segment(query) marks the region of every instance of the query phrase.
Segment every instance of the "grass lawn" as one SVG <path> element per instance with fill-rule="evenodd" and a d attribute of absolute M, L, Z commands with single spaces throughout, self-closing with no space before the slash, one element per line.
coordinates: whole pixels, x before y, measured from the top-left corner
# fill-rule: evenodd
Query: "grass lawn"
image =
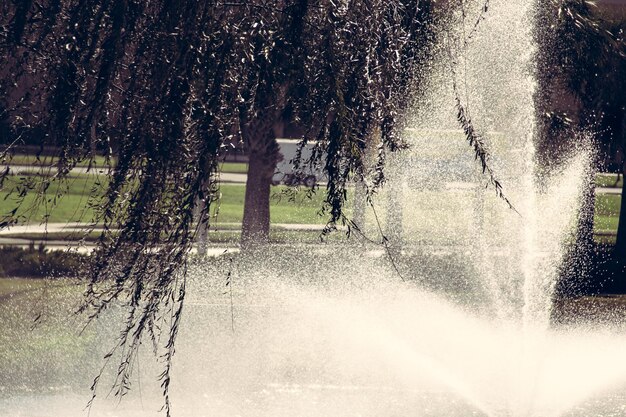
<path fill-rule="evenodd" d="M 614 244 L 619 221 L 621 199 L 621 195 L 607 194 L 597 194 L 596 197 L 594 226 L 595 240 L 600 243 Z"/>
<path fill-rule="evenodd" d="M 43 288 L 46 284 L 46 281 L 42 279 L 34 279 L 12 278 L 0 278 L 0 301 L 7 297 L 12 297 L 18 294 Z"/>
<path fill-rule="evenodd" d="M 40 223 L 47 217 L 49 222 L 55 223 L 74 222 L 91 222 L 93 217 L 93 210 L 85 207 L 89 199 L 88 193 L 103 180 L 91 175 L 81 175 L 73 177 L 61 184 L 55 183 L 48 189 L 45 199 L 38 199 L 42 202 L 37 207 L 33 207 L 38 198 L 36 193 L 31 191 L 24 200 L 17 214 L 23 216 L 23 220 L 33 223 Z M 271 202 L 271 222 L 276 223 L 324 223 L 327 219 L 318 215 L 324 196 L 324 192 L 320 191 L 308 199 L 303 192 L 299 193 L 292 202 L 285 193 L 288 187 L 282 186 L 273 186 Z M 223 223 L 238 223 L 242 222 L 245 186 L 236 184 L 222 184 L 220 188 L 222 198 L 213 206 L 213 212 L 216 217 L 213 222 L 218 227 Z M 18 193 L 9 194 L 8 189 L 18 184 L 18 178 L 23 178 L 28 181 L 28 177 L 10 177 L 4 189 L 0 191 L 0 216 L 4 216 L 10 213 L 19 201 Z M 64 195 L 59 199 L 55 198 L 57 193 Z"/>
<path fill-rule="evenodd" d="M 32 192 L 26 197 L 18 214 L 23 216 L 22 219 L 36 224 L 42 222 L 48 215 L 48 221 L 53 223 L 76 222 L 92 222 L 94 212 L 89 208 L 85 208 L 90 190 L 104 180 L 93 175 L 77 175 L 60 184 L 53 184 L 47 192 L 47 197 L 35 208 L 36 193 Z M 319 215 L 325 192 L 321 190 L 310 198 L 306 197 L 304 192 L 298 193 L 293 202 L 285 192 L 289 187 L 273 185 L 271 201 L 271 223 L 304 224 L 324 224 L 328 217 Z M 230 228 L 242 221 L 245 186 L 237 184 L 222 184 L 221 189 L 221 199 L 212 207 L 212 212 L 215 217 L 211 222 L 218 231 L 214 236 L 218 242 L 236 240 L 232 233 L 225 233 L 223 229 Z M 621 196 L 612 194 L 598 194 L 596 200 L 596 211 L 595 230 L 600 235 L 607 236 L 616 233 L 620 208 Z M 4 190 L 0 191 L 0 216 L 6 215 L 16 206 L 17 194 L 9 195 L 7 189 L 17 184 L 19 178 L 29 182 L 29 177 L 9 177 Z M 241 172 L 248 168 L 246 163 L 229 163 L 229 169 Z M 49 238 L 67 238 L 67 233 L 49 236 Z M 59 191 L 64 197 L 57 201 L 54 196 Z M 28 236 L 35 239 L 37 235 Z"/>
<path fill-rule="evenodd" d="M 621 195 L 609 194 L 596 194 L 596 202 L 595 211 L 597 216 L 607 216 L 618 217 L 620 212 Z"/>
<path fill-rule="evenodd" d="M 105 345 L 96 340 L 94 329 L 88 328 L 80 337 L 78 334 L 85 320 L 77 317 L 74 312 L 81 298 L 83 287 L 66 280 L 14 279 L 0 278 L 0 340 L 0 392 L 7 393 L 34 390 L 41 393 L 69 384 L 87 388 L 95 373 L 95 368 L 86 366 L 90 363 L 98 364 L 97 360 L 102 358 L 101 351 Z"/>
<path fill-rule="evenodd" d="M 594 227 L 596 231 L 616 232 L 618 225 L 618 217 L 611 216 L 595 215 Z"/>
<path fill-rule="evenodd" d="M 621 188 L 623 185 L 623 176 L 620 176 L 619 181 L 617 181 L 617 174 L 610 174 L 606 173 L 604 174 L 597 174 L 595 184 L 599 187 L 617 187 Z"/>
<path fill-rule="evenodd" d="M 247 173 L 248 168 L 248 164 L 247 163 L 237 162 L 225 162 L 221 164 L 220 165 L 220 172 L 229 173 Z"/>
<path fill-rule="evenodd" d="M 295 224 L 299 223 L 310 224 L 314 224 L 325 223 L 326 218 L 318 215 L 319 210 L 322 206 L 322 204 L 325 193 L 321 190 L 308 199 L 302 191 L 292 202 L 285 192 L 290 187 L 281 186 L 272 186 L 270 204 L 270 217 L 272 223 L 286 223 Z M 212 211 L 216 218 L 211 222 L 219 228 L 221 223 L 241 223 L 243 216 L 243 211 L 245 195 L 245 186 L 241 185 L 226 184 L 222 184 L 220 188 L 222 193 L 221 198 L 215 205 Z"/>
<path fill-rule="evenodd" d="M 13 193 L 8 192 L 15 186 L 19 187 L 19 181 L 30 181 L 30 177 L 9 177 L 5 186 L 0 192 L 0 218 L 8 215 L 21 200 L 21 205 L 17 212 L 17 216 L 22 216 L 22 220 L 34 223 L 40 223 L 47 217 L 49 222 L 76 222 L 80 221 L 87 222 L 91 221 L 93 214 L 91 209 L 85 208 L 89 199 L 89 193 L 100 181 L 93 175 L 83 175 L 70 178 L 62 183 L 55 183 L 47 190 L 45 198 L 39 197 L 35 191 L 30 191 L 23 200 L 19 196 L 19 190 L 15 189 Z M 56 198 L 62 194 L 62 198 Z"/>

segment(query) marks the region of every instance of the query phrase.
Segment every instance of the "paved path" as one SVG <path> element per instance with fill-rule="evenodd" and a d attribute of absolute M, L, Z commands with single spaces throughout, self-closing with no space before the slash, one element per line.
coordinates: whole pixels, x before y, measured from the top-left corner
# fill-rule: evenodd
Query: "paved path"
<path fill-rule="evenodd" d="M 247 174 L 239 173 L 220 173 L 220 180 L 225 183 L 238 183 L 243 184 L 246 182 L 247 178 Z"/>
<path fill-rule="evenodd" d="M 77 241 L 57 240 L 47 240 L 45 241 L 14 238 L 0 238 L 0 246 L 5 246 L 18 247 L 23 249 L 27 249 L 34 243 L 36 249 L 41 242 L 45 245 L 45 249 L 49 251 L 73 251 L 79 253 L 83 253 L 87 254 L 92 252 L 96 246 L 93 242 L 85 242 L 79 245 Z M 221 255 L 226 251 L 233 253 L 239 252 L 239 248 L 235 246 L 228 246 L 225 244 L 220 244 L 220 246 L 212 247 L 207 247 L 207 256 L 217 256 Z M 195 253 L 197 252 L 196 248 L 192 248 L 191 253 Z"/>
<path fill-rule="evenodd" d="M 57 168 L 54 166 L 21 165 L 20 165 L 9 165 L 9 175 L 17 175 L 39 173 L 44 173 L 49 175 L 53 175 L 57 172 Z M 102 167 L 97 168 L 93 167 L 90 170 L 86 167 L 74 167 L 71 171 L 71 173 L 82 174 L 102 174 L 106 173 L 107 169 Z M 8 166 L 0 163 L 0 170 L 4 171 Z"/>
<path fill-rule="evenodd" d="M 36 234 L 53 233 L 59 233 L 63 232 L 70 233 L 74 232 L 79 233 L 88 229 L 88 224 L 84 223 L 50 223 L 46 224 L 29 224 L 13 226 L 0 230 L 0 237 L 28 233 Z M 282 230 L 318 231 L 323 230 L 325 224 L 276 223 L 272 223 L 272 228 Z M 240 230 L 241 223 L 220 223 L 216 225 L 212 225 L 210 229 L 214 231 L 225 231 Z M 100 230 L 97 226 L 95 230 Z"/>
<path fill-rule="evenodd" d="M 64 250 L 71 249 L 83 253 L 89 253 L 96 245 L 92 242 L 84 242 L 80 245 L 78 241 L 58 239 L 43 239 L 40 237 L 46 233 L 54 234 L 59 233 L 66 233 L 70 234 L 74 232 L 78 238 L 81 232 L 88 230 L 88 225 L 84 223 L 48 223 L 47 225 L 39 224 L 33 224 L 19 225 L 0 230 L 0 246 L 6 245 L 27 248 L 34 243 L 36 247 L 42 242 L 48 250 Z M 324 224 L 297 224 L 276 223 L 272 224 L 272 229 L 295 231 L 317 231 L 321 232 L 324 228 Z M 216 256 L 222 254 L 227 248 L 230 252 L 240 250 L 235 246 L 229 246 L 221 243 L 216 247 L 208 247 L 208 256 Z M 240 230 L 241 223 L 221 223 L 216 227 L 212 226 L 210 230 L 225 231 L 235 231 Z M 19 235 L 27 234 L 40 235 L 35 238 L 19 237 Z M 101 230 L 97 228 L 94 230 Z"/>
<path fill-rule="evenodd" d="M 27 165 L 11 165 L 9 173 L 12 175 L 31 174 L 43 172 L 52 175 L 56 172 L 56 167 L 43 167 Z M 221 181 L 227 183 L 245 183 L 247 178 L 247 174 L 241 173 L 221 173 L 220 176 Z M 93 168 L 89 170 L 85 167 L 76 167 L 71 170 L 71 173 L 82 174 L 102 175 L 106 173 L 106 169 L 102 168 Z M 0 164 L 0 170 L 4 170 L 8 166 Z"/>
<path fill-rule="evenodd" d="M 596 193 L 601 194 L 621 195 L 622 189 L 621 187 L 597 187 L 596 189 Z"/>

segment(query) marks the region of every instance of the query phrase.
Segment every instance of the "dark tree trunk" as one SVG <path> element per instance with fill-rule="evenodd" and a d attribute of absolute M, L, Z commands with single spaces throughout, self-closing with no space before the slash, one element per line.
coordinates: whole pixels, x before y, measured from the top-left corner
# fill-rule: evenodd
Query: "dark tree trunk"
<path fill-rule="evenodd" d="M 199 256 L 204 257 L 207 255 L 208 249 L 208 239 L 209 223 L 207 218 L 209 214 L 208 212 L 209 208 L 206 201 L 200 199 L 196 199 L 196 204 L 194 208 L 195 213 L 194 214 L 197 224 L 197 231 L 196 238 L 197 252 Z"/>
<path fill-rule="evenodd" d="M 244 248 L 252 245 L 269 243 L 270 215 L 270 188 L 276 163 L 272 163 L 268 155 L 264 155 L 260 152 L 251 152 L 249 155 L 249 164 L 246 185 L 244 212 L 242 227 L 241 243 Z"/>
<path fill-rule="evenodd" d="M 595 185 L 596 169 L 592 169 L 586 180 L 585 188 L 583 192 L 583 197 L 584 205 L 580 212 L 577 230 L 577 239 L 576 244 L 578 251 L 584 253 L 579 255 L 586 259 L 586 254 L 594 249 L 594 232 L 593 234 L 595 215 L 595 206 L 596 198 Z"/>
<path fill-rule="evenodd" d="M 389 241 L 392 254 L 396 256 L 400 255 L 403 245 L 403 211 L 402 172 L 397 161 L 398 155 L 392 154 L 389 159 L 389 164 L 387 168 L 387 175 L 390 180 L 387 184 L 387 221 L 385 233 L 386 237 Z"/>
<path fill-rule="evenodd" d="M 242 227 L 241 244 L 243 250 L 250 247 L 269 242 L 270 219 L 270 189 L 273 177 L 277 164 L 281 157 L 276 139 L 277 133 L 282 125 L 276 121 L 274 115 L 270 113 L 269 117 L 261 117 L 246 125 L 242 132 L 249 158 Z"/>
<path fill-rule="evenodd" d="M 366 197 L 366 190 L 365 186 L 363 182 L 360 181 L 355 184 L 354 201 L 353 221 L 363 233 L 366 233 L 365 219 Z"/>
<path fill-rule="evenodd" d="M 626 198 L 624 198 L 626 191 L 626 177 L 624 177 L 622 188 L 620 210 L 616 241 L 615 252 L 616 257 L 623 259 L 626 259 Z M 622 170 L 623 174 L 626 174 L 626 163 L 622 163 Z"/>
<path fill-rule="evenodd" d="M 576 228 L 576 239 L 572 244 L 568 245 L 564 263 L 561 267 L 560 278 L 556 285 L 556 293 L 560 296 L 574 296 L 582 293 L 597 292 L 600 287 L 601 283 L 594 280 L 594 255 L 596 248 L 594 241 L 594 221 L 596 196 L 595 189 L 596 164 L 595 160 L 586 176 L 582 198 L 582 204 Z"/>
<path fill-rule="evenodd" d="M 616 152 L 621 163 L 623 181 L 621 197 L 620 211 L 614 255 L 619 259 L 626 262 L 626 198 L 624 197 L 626 194 L 626 117 L 622 111 L 616 115 L 616 121 L 613 125 L 614 137 L 622 140 L 617 141 L 620 152 Z"/>

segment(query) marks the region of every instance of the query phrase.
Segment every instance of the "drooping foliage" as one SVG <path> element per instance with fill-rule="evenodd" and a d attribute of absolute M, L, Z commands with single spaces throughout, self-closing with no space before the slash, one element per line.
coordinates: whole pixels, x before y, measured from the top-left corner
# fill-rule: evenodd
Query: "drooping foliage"
<path fill-rule="evenodd" d="M 322 165 L 328 178 L 326 208 L 329 215 L 329 229 L 344 219 L 347 181 L 367 175 L 364 150 L 379 132 L 380 141 L 374 185 L 383 183 L 385 154 L 402 146 L 398 132 L 429 34 L 430 2 L 414 0 L 258 0 L 252 1 L 140 0 L 8 0 L 0 6 L 0 92 L 4 119 L 8 121 L 15 136 L 6 137 L 3 159 L 10 162 L 12 146 L 28 136 L 30 142 L 59 149 L 59 157 L 53 166 L 41 164 L 42 180 L 25 179 L 13 187 L 19 199 L 36 192 L 36 203 L 53 203 L 63 195 L 63 187 L 50 187 L 55 182 L 63 184 L 76 165 L 101 153 L 107 158 L 106 173 L 88 202 L 96 211 L 91 223 L 102 226 L 83 309 L 95 318 L 114 300 L 128 307 L 127 320 L 116 348 L 122 355 L 116 386 L 120 395 L 128 389 L 138 346 L 145 334 L 157 344 L 156 329 L 169 332 L 165 344 L 163 386 L 168 413 L 169 369 L 184 298 L 184 268 L 197 226 L 193 213 L 199 201 L 212 202 L 218 194 L 217 165 L 229 147 L 241 141 L 243 130 L 268 128 L 267 118 L 286 120 L 304 128 L 303 142 L 316 140 L 314 159 L 304 162 Z M 3 219 L 4 226 L 20 221 L 15 210 Z"/>

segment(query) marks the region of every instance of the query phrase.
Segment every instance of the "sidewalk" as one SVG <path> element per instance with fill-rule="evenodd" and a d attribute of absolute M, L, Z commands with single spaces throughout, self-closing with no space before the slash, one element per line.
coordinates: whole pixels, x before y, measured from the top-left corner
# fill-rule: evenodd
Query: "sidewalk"
<path fill-rule="evenodd" d="M 36 248 L 40 244 L 44 244 L 47 250 L 75 250 L 82 253 L 87 253 L 95 249 L 95 242 L 89 241 L 81 242 L 77 240 L 51 239 L 44 239 L 45 234 L 75 233 L 78 240 L 81 233 L 88 230 L 89 225 L 85 223 L 50 223 L 46 224 L 31 224 L 19 225 L 0 230 L 0 246 L 13 246 L 20 247 L 25 249 L 34 244 Z M 273 223 L 271 226 L 273 230 L 294 231 L 322 231 L 325 224 L 303 224 Z M 238 245 L 219 242 L 214 244 L 217 246 L 208 248 L 208 256 L 216 256 L 221 254 L 226 250 L 239 252 Z M 236 232 L 241 230 L 241 223 L 220 223 L 217 227 L 211 226 L 210 231 L 229 231 Z M 38 235 L 24 238 L 18 236 L 23 234 Z M 101 227 L 95 227 L 93 231 L 100 231 Z"/>
<path fill-rule="evenodd" d="M 3 236 L 30 233 L 35 234 L 56 233 L 65 232 L 69 233 L 76 232 L 77 234 L 88 230 L 89 225 L 86 223 L 49 223 L 47 224 L 28 224 L 13 226 L 4 229 L 0 229 L 0 239 Z M 271 228 L 282 230 L 322 231 L 325 225 L 321 224 L 282 223 L 272 223 Z M 220 223 L 217 225 L 211 225 L 209 229 L 212 231 L 236 231 L 241 229 L 241 223 Z M 98 226 L 93 230 L 98 231 L 102 228 Z"/>
<path fill-rule="evenodd" d="M 622 191 L 622 187 L 596 187 L 596 193 L 601 194 L 621 195 Z"/>
<path fill-rule="evenodd" d="M 46 167 L 26 165 L 9 165 L 9 175 L 35 174 L 41 172 L 47 172 L 52 175 L 56 172 L 56 167 Z M 232 173 L 222 172 L 220 175 L 220 180 L 225 183 L 245 183 L 247 178 L 247 174 L 241 173 Z M 97 175 L 104 175 L 106 172 L 106 168 L 96 167 L 89 169 L 86 167 L 74 167 L 71 171 L 71 173 L 86 175 L 86 174 Z M 6 169 L 7 165 L 0 164 L 0 170 Z"/>

